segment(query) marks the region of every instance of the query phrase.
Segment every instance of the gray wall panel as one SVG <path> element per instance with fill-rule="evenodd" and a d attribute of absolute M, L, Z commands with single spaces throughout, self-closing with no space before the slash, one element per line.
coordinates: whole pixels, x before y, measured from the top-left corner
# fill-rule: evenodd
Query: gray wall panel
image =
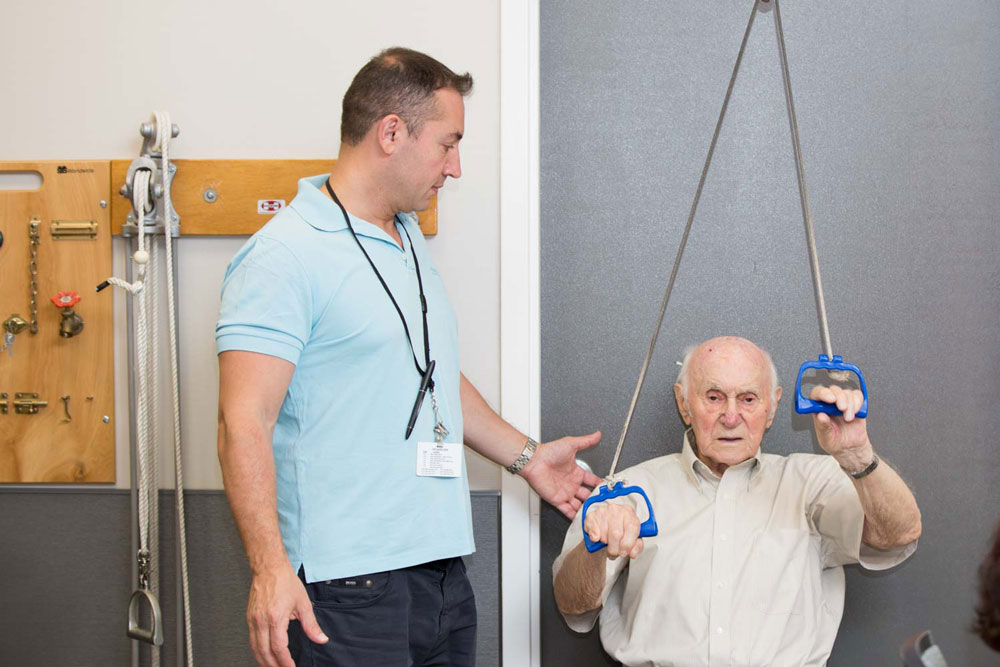
<path fill-rule="evenodd" d="M 476 598 L 477 614 L 477 665 L 484 667 L 499 667 L 501 663 L 500 562 L 501 547 L 500 524 L 500 498 L 498 492 L 482 491 L 472 491 L 473 521 L 475 528 L 476 553 L 464 558 Z"/>
<path fill-rule="evenodd" d="M 129 664 L 130 648 L 125 634 L 131 561 L 129 553 L 129 498 L 126 490 L 28 490 L 0 489 L 0 666 L 104 667 Z M 193 651 L 198 666 L 255 665 L 249 646 L 244 614 L 251 575 L 223 492 L 192 491 L 185 496 L 193 626 Z M 479 620 L 477 658 L 479 666 L 499 665 L 499 496 L 494 492 L 472 492 L 477 552 L 466 559 L 469 576 L 476 594 Z M 160 507 L 162 569 L 160 594 L 166 633 L 160 664 L 174 665 L 177 646 L 174 548 L 173 492 L 161 492 Z"/>
<path fill-rule="evenodd" d="M 886 576 L 849 568 L 846 613 L 830 665 L 894 665 L 898 643 L 917 629 L 930 628 L 953 664 L 996 664 L 996 657 L 967 632 L 974 600 L 974 573 L 1000 506 L 1000 458 L 995 445 L 1000 415 L 990 404 L 1000 390 L 1000 223 L 1000 4 L 971 0 L 947 3 L 897 1 L 859 7 L 830 3 L 783 3 L 783 20 L 834 348 L 865 371 L 872 397 L 869 430 L 876 447 L 911 484 L 924 514 L 924 537 L 914 558 Z M 585 457 L 600 475 L 607 471 L 648 342 L 751 5 L 744 0 L 703 3 L 581 1 L 541 5 L 541 214 L 542 436 L 549 438 L 601 428 L 605 442 Z M 620 467 L 679 449 L 682 427 L 671 396 L 677 361 L 687 345 L 724 332 L 752 338 L 773 353 L 786 393 L 763 447 L 770 452 L 818 451 L 808 419 L 793 414 L 790 400 L 799 363 L 821 352 L 772 16 L 765 12 L 755 24 L 650 371 Z M 595 633 L 581 638 L 568 631 L 553 607 L 549 565 L 559 550 L 567 522 L 548 506 L 542 510 L 542 664 L 608 665 Z"/>
<path fill-rule="evenodd" d="M 20 667 L 86 665 L 128 665 L 130 648 L 124 634 L 129 594 L 128 497 L 123 493 L 108 492 L 79 496 L 61 493 L 41 497 L 30 493 L 0 493 L 0 664 Z"/>

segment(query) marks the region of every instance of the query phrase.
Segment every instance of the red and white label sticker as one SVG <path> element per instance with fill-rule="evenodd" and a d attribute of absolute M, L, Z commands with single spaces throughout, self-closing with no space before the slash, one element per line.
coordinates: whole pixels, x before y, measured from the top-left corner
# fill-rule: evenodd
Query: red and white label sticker
<path fill-rule="evenodd" d="M 257 210 L 258 214 L 264 214 L 273 215 L 285 207 L 285 200 L 280 200 L 269 199 L 265 200 L 258 200 Z"/>

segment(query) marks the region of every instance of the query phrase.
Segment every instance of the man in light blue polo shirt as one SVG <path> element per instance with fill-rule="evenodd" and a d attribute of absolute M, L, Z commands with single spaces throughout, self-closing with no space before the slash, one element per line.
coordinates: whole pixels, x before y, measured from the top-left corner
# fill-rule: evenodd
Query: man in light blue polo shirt
<path fill-rule="evenodd" d="M 538 445 L 501 419 L 460 372 L 456 319 L 412 211 L 424 209 L 447 178 L 461 176 L 458 145 L 464 130 L 464 97 L 473 81 L 423 54 L 397 47 L 377 55 L 356 76 L 344 98 L 339 157 L 330 174 L 300 180 L 297 197 L 246 243 L 232 261 L 225 276 L 217 335 L 220 371 L 219 453 L 227 495 L 254 574 L 247 611 L 251 646 L 260 665 L 473 665 L 475 653 L 475 601 L 460 557 L 474 551 L 469 494 L 462 443 L 522 476 L 545 499 L 571 518 L 599 479 L 575 465 L 576 452 L 599 442 L 600 433 Z"/>

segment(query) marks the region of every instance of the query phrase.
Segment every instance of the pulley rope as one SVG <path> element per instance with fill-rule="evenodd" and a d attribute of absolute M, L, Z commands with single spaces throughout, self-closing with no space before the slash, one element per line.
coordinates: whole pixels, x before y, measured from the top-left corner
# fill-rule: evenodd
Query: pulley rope
<path fill-rule="evenodd" d="M 147 559 L 148 565 L 140 574 L 140 585 L 159 597 L 159 562 L 158 451 L 160 391 L 159 348 L 160 317 L 159 308 L 159 254 L 155 240 L 150 245 L 146 238 L 147 215 L 154 210 L 150 197 L 152 173 L 148 168 L 135 169 L 130 189 L 137 229 L 137 249 L 131 258 L 137 267 L 137 279 L 131 283 L 113 276 L 106 282 L 139 297 L 133 301 L 136 307 L 135 366 L 137 371 L 136 426 L 137 489 L 139 536 L 139 560 Z M 174 129 L 166 112 L 156 111 L 153 115 L 153 139 L 150 144 L 150 153 L 160 153 L 163 231 L 165 254 L 169 353 L 171 380 L 176 509 L 180 557 L 186 665 L 194 666 L 192 638 L 181 444 L 176 302 L 174 290 L 173 233 L 176 228 L 170 199 L 169 144 Z M 151 653 L 151 667 L 159 666 L 159 653 L 155 646 Z"/>
<path fill-rule="evenodd" d="M 788 118 L 789 122 L 806 239 L 823 349 L 829 357 L 833 356 L 813 225 L 810 210 L 801 148 L 780 12 L 779 0 L 754 0 L 752 8 L 732 72 L 687 220 L 676 255 L 651 339 L 632 397 L 607 479 L 611 480 L 614 476 L 646 376 L 691 229 L 729 103 L 738 75 L 755 18 L 760 6 L 773 2 L 775 28 Z M 830 370 L 828 375 L 837 380 L 847 379 L 847 371 Z"/>
<path fill-rule="evenodd" d="M 181 567 L 183 610 L 187 663 L 189 667 L 194 666 L 186 537 L 179 391 L 179 364 L 178 360 L 176 304 L 174 285 L 173 242 L 175 226 L 170 197 L 168 148 L 172 133 L 172 125 L 166 112 L 154 112 L 158 134 L 152 150 L 160 150 L 162 163 L 161 172 L 163 184 L 164 238 L 165 254 L 169 352 L 171 376 L 175 478 L 175 495 Z"/>

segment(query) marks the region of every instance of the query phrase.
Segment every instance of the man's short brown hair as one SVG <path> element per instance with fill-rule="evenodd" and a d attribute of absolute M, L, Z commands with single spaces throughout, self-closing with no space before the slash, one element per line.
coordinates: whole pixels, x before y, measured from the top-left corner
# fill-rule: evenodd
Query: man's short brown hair
<path fill-rule="evenodd" d="M 359 144 L 373 125 L 387 115 L 396 114 L 405 122 L 409 132 L 415 135 L 419 133 L 421 124 L 435 113 L 434 92 L 444 88 L 452 89 L 464 96 L 470 92 L 473 84 L 471 75 L 467 73 L 459 75 L 432 57 L 407 48 L 393 47 L 383 51 L 371 59 L 355 76 L 343 99 L 341 130 L 341 142 L 351 145 Z"/>

